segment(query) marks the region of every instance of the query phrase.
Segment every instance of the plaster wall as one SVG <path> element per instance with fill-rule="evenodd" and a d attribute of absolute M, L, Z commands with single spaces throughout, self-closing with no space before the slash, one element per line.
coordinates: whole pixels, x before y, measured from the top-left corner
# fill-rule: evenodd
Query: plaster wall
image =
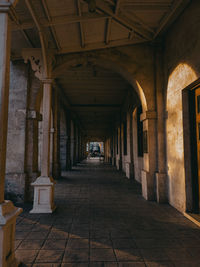
<path fill-rule="evenodd" d="M 200 34 L 199 30 L 200 24 L 199 18 L 200 6 L 200 2 L 196 0 L 190 4 L 186 10 L 170 29 L 166 37 L 165 48 L 165 70 L 167 79 L 166 84 L 166 108 L 167 112 L 166 129 L 166 139 L 168 182 L 169 203 L 180 211 L 185 211 L 186 204 L 185 181 L 184 158 L 183 131 L 182 97 L 182 90 L 199 77 L 200 61 L 199 46 L 200 48 Z"/>

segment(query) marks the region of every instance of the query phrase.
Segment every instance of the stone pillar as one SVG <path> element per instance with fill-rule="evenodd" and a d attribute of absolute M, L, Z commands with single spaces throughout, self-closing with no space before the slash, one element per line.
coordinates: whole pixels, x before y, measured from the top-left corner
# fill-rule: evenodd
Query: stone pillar
<path fill-rule="evenodd" d="M 143 159 L 143 169 L 141 174 L 142 182 L 142 191 L 143 197 L 147 200 L 155 200 L 155 176 L 156 168 L 157 154 L 156 125 L 156 121 L 157 115 L 155 111 L 147 111 L 143 113 L 142 113 L 140 117 L 141 121 L 143 121 L 143 150 L 144 154 Z"/>
<path fill-rule="evenodd" d="M 67 153 L 66 162 L 66 170 L 71 170 L 72 165 L 71 160 L 71 121 L 69 113 L 67 116 L 67 123 L 66 121 L 67 127 L 67 151 L 66 155 Z"/>
<path fill-rule="evenodd" d="M 157 202 L 162 203 L 168 202 L 167 201 L 167 183 L 166 162 L 166 155 L 165 146 L 166 142 L 165 133 L 165 111 L 164 96 L 163 91 L 164 81 L 163 76 L 164 78 L 163 70 L 162 57 L 163 59 L 162 53 L 161 46 L 157 46 L 156 48 L 155 55 L 155 79 L 157 107 L 157 144 L 158 166 L 158 171 L 156 174 L 156 186 Z"/>
<path fill-rule="evenodd" d="M 53 107 L 53 126 L 54 130 L 53 141 L 53 177 L 55 178 L 59 178 L 61 174 L 60 169 L 60 137 L 60 120 L 59 111 L 58 94 L 56 90 L 54 90 Z"/>
<path fill-rule="evenodd" d="M 16 218 L 22 210 L 19 208 L 14 207 L 11 201 L 4 200 L 5 169 L 6 157 L 7 130 L 8 116 L 8 105 L 9 91 L 10 59 L 10 21 L 8 15 L 10 3 L 7 1 L 0 0 L 0 52 L 1 50 L 0 57 L 0 160 L 0 224 L 0 266 L 5 267 L 17 266 L 17 263 L 15 259 L 14 248 L 15 232 Z"/>
<path fill-rule="evenodd" d="M 73 130 L 74 135 L 73 138 L 74 136 L 73 140 L 74 144 L 73 149 L 74 147 L 73 158 L 73 165 L 76 165 L 77 161 L 77 128 L 75 122 L 74 122 L 73 126 L 74 132 Z"/>
<path fill-rule="evenodd" d="M 27 112 L 26 139 L 26 151 L 25 158 L 26 160 L 25 171 L 27 174 L 26 184 L 25 197 L 25 201 L 31 201 L 33 198 L 33 193 L 30 184 L 37 178 L 39 174 L 38 169 L 38 121 L 40 121 L 42 116 L 37 111 L 33 110 L 28 110 Z"/>
<path fill-rule="evenodd" d="M 52 177 L 50 177 L 50 145 L 51 123 L 51 107 L 52 99 L 51 101 L 52 95 L 52 84 L 53 80 L 50 79 L 42 80 L 43 84 L 43 112 L 42 135 L 42 148 L 41 171 L 41 176 L 37 178 L 35 182 L 31 184 L 34 186 L 34 200 L 33 209 L 29 213 L 51 213 L 55 210 L 54 199 L 54 185 L 55 183 Z"/>
<path fill-rule="evenodd" d="M 117 169 L 121 171 L 122 169 L 122 129 L 121 118 L 120 121 L 120 126 L 118 130 L 118 160 Z"/>
<path fill-rule="evenodd" d="M 134 178 L 134 172 L 133 155 L 133 142 L 132 125 L 132 112 L 129 111 L 127 114 L 127 159 L 128 159 L 126 163 L 126 177 L 130 179 Z"/>

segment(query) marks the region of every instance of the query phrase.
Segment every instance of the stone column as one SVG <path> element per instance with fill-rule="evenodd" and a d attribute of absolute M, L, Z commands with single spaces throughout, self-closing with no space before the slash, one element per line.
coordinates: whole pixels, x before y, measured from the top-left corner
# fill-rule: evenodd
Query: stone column
<path fill-rule="evenodd" d="M 120 170 L 121 172 L 122 168 L 122 128 L 121 117 L 120 119 L 120 126 L 118 130 L 118 156 L 119 156 L 118 160 L 118 164 L 117 166 L 118 170 Z"/>
<path fill-rule="evenodd" d="M 51 213 L 55 210 L 54 199 L 54 185 L 55 183 L 52 177 L 50 177 L 50 145 L 51 123 L 51 118 L 52 88 L 52 84 L 53 80 L 50 79 L 42 80 L 43 84 L 43 103 L 42 138 L 42 147 L 41 170 L 41 176 L 37 178 L 35 182 L 31 184 L 34 186 L 34 200 L 33 209 L 29 213 Z"/>
<path fill-rule="evenodd" d="M 69 113 L 67 116 L 67 123 L 66 121 L 67 127 L 67 151 L 66 156 L 67 154 L 66 161 L 66 170 L 71 170 L 72 165 L 71 160 L 71 121 Z"/>
<path fill-rule="evenodd" d="M 162 203 L 168 202 L 167 201 L 167 183 L 166 162 L 166 155 L 165 146 L 166 142 L 165 133 L 165 111 L 164 96 L 163 91 L 164 81 L 163 76 L 164 78 L 162 59 L 163 58 L 162 53 L 161 47 L 159 44 L 156 48 L 155 55 L 155 79 L 157 107 L 157 143 L 158 165 L 158 171 L 156 174 L 156 186 L 157 202 Z"/>
<path fill-rule="evenodd" d="M 15 232 L 16 218 L 22 210 L 19 208 L 14 207 L 11 201 L 4 200 L 5 169 L 6 159 L 7 128 L 8 118 L 8 105 L 9 91 L 10 59 L 10 21 L 8 15 L 10 5 L 9 1 L 0 0 L 0 52 L 1 50 L 0 57 L 0 160 L 0 224 L 0 266 L 5 267 L 17 266 L 17 263 L 15 259 L 14 248 Z"/>
<path fill-rule="evenodd" d="M 74 128 L 73 134 L 74 132 L 73 139 L 74 144 L 73 149 L 74 149 L 73 154 L 73 165 L 75 166 L 77 162 L 77 128 L 75 122 L 73 124 L 73 130 Z"/>
<path fill-rule="evenodd" d="M 127 116 L 127 159 L 128 159 L 126 163 L 126 176 L 130 179 L 132 179 L 134 176 L 134 172 L 133 155 L 133 143 L 132 126 L 132 112 L 128 111 Z"/>
<path fill-rule="evenodd" d="M 27 113 L 26 122 L 27 120 L 26 127 L 26 149 L 25 156 L 26 162 L 25 171 L 27 174 L 26 186 L 25 195 L 25 201 L 31 201 L 33 198 L 32 186 L 31 188 L 30 184 L 37 178 L 39 174 L 38 169 L 38 123 L 41 119 L 41 114 L 34 110 L 28 110 Z"/>
<path fill-rule="evenodd" d="M 147 200 L 155 200 L 155 174 L 156 170 L 157 152 L 156 127 L 156 123 L 157 115 L 155 111 L 147 111 L 143 113 L 142 113 L 140 117 L 141 121 L 143 121 L 143 131 L 144 141 L 143 139 L 144 146 L 143 150 L 144 154 L 143 159 L 143 169 L 141 174 L 142 182 L 142 191 L 143 197 Z"/>
<path fill-rule="evenodd" d="M 53 175 L 54 179 L 56 178 L 60 178 L 61 173 L 60 170 L 60 137 L 60 128 L 59 111 L 58 94 L 56 90 L 54 90 L 53 107 L 53 126 L 54 130 L 53 141 Z"/>

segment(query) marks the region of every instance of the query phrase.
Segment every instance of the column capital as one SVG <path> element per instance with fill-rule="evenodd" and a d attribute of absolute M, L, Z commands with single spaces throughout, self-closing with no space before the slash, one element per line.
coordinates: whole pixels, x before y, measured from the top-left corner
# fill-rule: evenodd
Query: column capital
<path fill-rule="evenodd" d="M 0 0 L 0 13 L 8 13 L 10 9 L 12 3 L 10 1 Z"/>
<path fill-rule="evenodd" d="M 157 119 L 157 112 L 155 111 L 147 111 L 143 112 L 140 116 L 140 121 L 143 121 L 149 119 Z"/>
<path fill-rule="evenodd" d="M 44 84 L 52 84 L 54 81 L 54 79 L 48 78 L 45 78 L 41 79 L 41 82 Z"/>

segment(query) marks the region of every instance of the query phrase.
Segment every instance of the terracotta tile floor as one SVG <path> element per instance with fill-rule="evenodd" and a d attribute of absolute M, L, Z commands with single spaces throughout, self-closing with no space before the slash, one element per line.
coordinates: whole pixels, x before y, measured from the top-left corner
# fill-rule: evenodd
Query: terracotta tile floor
<path fill-rule="evenodd" d="M 118 172 L 112 166 L 101 163 L 96 160 L 89 160 L 77 165 L 72 171 L 66 172 L 64 176 L 57 181 L 55 192 L 56 211 L 52 214 L 29 214 L 30 206 L 25 206 L 23 214 L 17 219 L 16 236 L 16 256 L 22 262 L 21 266 L 46 267 L 65 267 L 70 266 L 87 267 L 111 267 L 146 266 L 150 267 L 165 266 L 200 266 L 200 229 L 169 205 L 159 205 L 155 202 L 147 202 L 141 197 L 141 185 L 127 179 L 122 172 Z"/>

